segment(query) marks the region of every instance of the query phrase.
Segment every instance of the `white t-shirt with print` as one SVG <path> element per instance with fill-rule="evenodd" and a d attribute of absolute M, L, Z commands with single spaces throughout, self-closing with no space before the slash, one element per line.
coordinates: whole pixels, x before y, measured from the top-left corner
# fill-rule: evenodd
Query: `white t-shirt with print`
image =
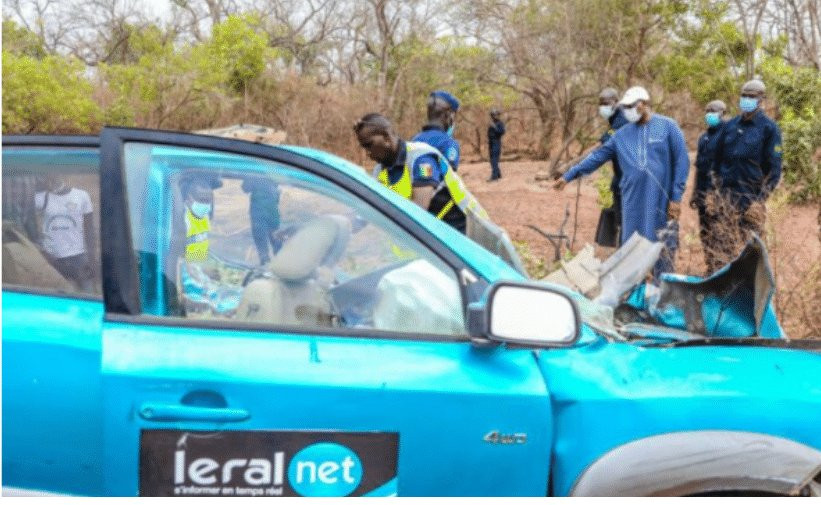
<path fill-rule="evenodd" d="M 55 258 L 64 258 L 81 254 L 86 252 L 84 236 L 84 216 L 93 212 L 91 201 L 87 192 L 73 187 L 68 193 L 60 195 L 50 191 L 46 200 L 46 192 L 39 192 L 35 194 L 35 207 L 42 216 L 43 233 L 42 246 L 46 253 Z"/>

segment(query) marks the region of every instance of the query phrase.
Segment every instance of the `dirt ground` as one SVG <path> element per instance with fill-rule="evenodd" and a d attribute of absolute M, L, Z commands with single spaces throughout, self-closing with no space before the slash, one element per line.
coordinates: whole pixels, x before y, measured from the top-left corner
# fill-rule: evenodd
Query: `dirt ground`
<path fill-rule="evenodd" d="M 574 253 L 593 241 L 600 211 L 594 182 L 596 175 L 568 185 L 561 193 L 553 190 L 547 181 L 537 182 L 533 176 L 545 167 L 545 162 L 517 161 L 501 163 L 502 179 L 495 182 L 486 182 L 491 169 L 487 162 L 460 165 L 459 172 L 468 186 L 487 210 L 494 221 L 506 229 L 514 241 L 524 243 L 523 256 L 531 273 L 539 276 L 549 269 L 554 257 L 554 248 L 546 239 L 526 225 L 533 225 L 549 233 L 557 233 L 568 208 L 571 213 L 563 231 L 572 238 L 575 229 Z M 818 205 L 791 205 L 775 194 L 768 204 L 767 238 L 770 260 L 776 279 L 777 290 L 775 304 L 778 317 L 790 338 L 821 337 L 821 231 Z M 680 223 L 680 247 L 676 260 L 677 272 L 703 276 L 706 272 L 699 237 L 697 212 L 687 206 L 693 186 L 694 171 L 691 167 L 690 179 L 683 201 Z M 595 246 L 597 258 L 606 258 L 614 249 Z M 578 190 L 580 195 L 576 212 L 576 195 Z"/>

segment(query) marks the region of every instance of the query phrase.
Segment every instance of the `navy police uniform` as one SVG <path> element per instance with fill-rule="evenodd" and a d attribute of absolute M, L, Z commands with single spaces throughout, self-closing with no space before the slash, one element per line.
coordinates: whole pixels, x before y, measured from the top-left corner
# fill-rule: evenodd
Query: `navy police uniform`
<path fill-rule="evenodd" d="M 699 233 L 704 251 L 706 264 L 711 272 L 719 266 L 716 261 L 714 250 L 717 245 L 713 242 L 715 238 L 712 233 L 712 229 L 716 221 L 715 216 L 708 212 L 705 201 L 707 194 L 714 190 L 713 164 L 719 139 L 725 123 L 721 123 L 717 126 L 710 127 L 702 134 L 698 140 L 697 154 L 695 162 L 696 171 L 694 192 L 692 200 L 698 212 L 700 229 Z"/>
<path fill-rule="evenodd" d="M 765 201 L 780 181 L 782 169 L 782 142 L 780 129 L 774 121 L 768 117 L 759 108 L 749 120 L 744 120 L 742 115 L 738 115 L 725 125 L 718 139 L 714 163 L 714 171 L 717 177 L 718 186 L 723 196 L 729 199 L 740 212 L 746 211 L 752 203 Z"/>
<path fill-rule="evenodd" d="M 762 235 L 763 223 L 758 217 L 747 212 L 754 203 L 765 201 L 780 181 L 782 169 L 782 147 L 781 133 L 777 125 L 759 109 L 755 111 L 749 120 L 743 119 L 743 115 L 738 115 L 725 124 L 718 138 L 713 163 L 713 174 L 725 209 L 733 209 L 716 215 L 715 220 L 722 220 L 722 237 L 716 233 L 707 242 L 714 247 L 720 247 L 720 256 L 714 265 L 707 265 L 713 270 L 734 256 L 747 239 L 750 231 Z"/>
<path fill-rule="evenodd" d="M 460 143 L 452 137 L 452 133 L 444 130 L 440 125 L 433 123 L 428 123 L 422 129 L 422 131 L 412 138 L 412 141 L 423 142 L 435 148 L 447 159 L 448 164 L 457 172 L 460 159 Z M 451 94 L 442 90 L 436 90 L 430 94 L 445 101 L 454 112 L 458 111 L 461 102 Z"/>
<path fill-rule="evenodd" d="M 413 137 L 413 141 L 423 142 L 437 149 L 448 161 L 450 165 L 454 170 L 458 170 L 458 166 L 460 161 L 460 146 L 459 142 L 449 135 L 446 132 L 441 126 L 434 124 L 428 124 L 422 127 L 422 131 L 417 134 Z"/>
<path fill-rule="evenodd" d="M 493 122 L 488 128 L 488 137 L 490 162 L 492 171 L 491 175 L 491 179 L 497 179 L 501 178 L 499 163 L 502 145 L 501 140 L 506 131 L 504 123 L 500 119 Z"/>

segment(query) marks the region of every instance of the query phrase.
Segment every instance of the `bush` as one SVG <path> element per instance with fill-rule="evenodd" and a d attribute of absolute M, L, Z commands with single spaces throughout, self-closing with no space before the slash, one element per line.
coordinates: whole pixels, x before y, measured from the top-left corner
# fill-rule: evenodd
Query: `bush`
<path fill-rule="evenodd" d="M 100 126 L 101 110 L 92 99 L 92 85 L 84 75 L 83 65 L 78 61 L 58 56 L 46 56 L 40 59 L 25 55 L 19 55 L 3 50 L 2 57 L 3 91 L 2 104 L 3 108 L 2 125 L 4 134 L 21 133 L 78 133 L 95 132 Z"/>
<path fill-rule="evenodd" d="M 764 81 L 767 85 L 770 98 L 776 102 L 779 112 L 778 122 L 783 135 L 783 176 L 785 184 L 790 187 L 793 201 L 800 202 L 821 202 L 821 172 L 816 152 L 821 146 L 821 76 L 816 69 L 805 67 L 791 67 L 780 57 L 770 57 L 763 62 L 760 69 Z"/>

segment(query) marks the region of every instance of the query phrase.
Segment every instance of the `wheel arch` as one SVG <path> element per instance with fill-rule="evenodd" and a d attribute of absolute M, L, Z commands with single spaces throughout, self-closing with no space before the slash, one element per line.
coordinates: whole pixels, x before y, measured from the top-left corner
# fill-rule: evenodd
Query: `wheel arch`
<path fill-rule="evenodd" d="M 785 438 L 750 432 L 722 430 L 676 432 L 643 438 L 614 448 L 592 463 L 578 478 L 571 491 L 571 496 L 679 496 L 710 493 L 733 492 L 755 492 L 783 495 L 799 495 L 821 471 L 821 451 Z"/>

